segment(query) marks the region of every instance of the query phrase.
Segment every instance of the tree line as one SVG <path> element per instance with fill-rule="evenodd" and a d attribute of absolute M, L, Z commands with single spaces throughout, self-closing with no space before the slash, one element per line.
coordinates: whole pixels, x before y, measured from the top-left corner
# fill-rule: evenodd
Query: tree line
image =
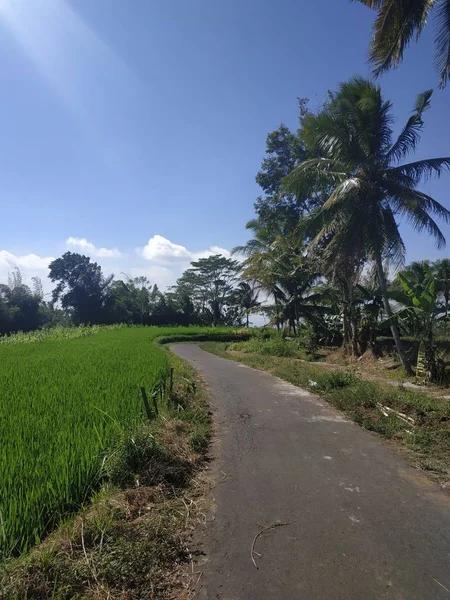
<path fill-rule="evenodd" d="M 149 325 L 185 325 L 194 324 L 213 325 L 248 326 L 250 313 L 259 306 L 256 292 L 248 282 L 237 280 L 240 269 L 238 261 L 219 255 L 199 259 L 190 266 L 167 292 L 163 292 L 145 276 L 133 277 L 125 276 L 121 279 L 104 275 L 100 266 L 88 257 L 77 253 L 67 252 L 49 264 L 49 278 L 55 285 L 50 300 L 45 300 L 42 283 L 39 278 L 34 278 L 32 287 L 25 284 L 18 268 L 10 274 L 8 284 L 0 284 L 0 334 L 33 330 L 44 326 L 65 325 L 123 323 Z"/>
<path fill-rule="evenodd" d="M 399 226 L 399 221 L 406 222 L 418 232 L 427 234 L 433 238 L 438 248 L 444 248 L 445 239 L 435 218 L 449 222 L 450 212 L 436 200 L 420 189 L 421 182 L 450 170 L 450 156 L 408 162 L 407 157 L 417 149 L 423 129 L 425 112 L 429 109 L 432 93 L 429 89 L 418 96 L 410 116 L 397 137 L 393 136 L 393 104 L 384 98 L 380 87 L 371 81 L 356 77 L 329 92 L 320 109 L 312 112 L 304 98 L 299 101 L 299 127 L 294 133 L 283 125 L 267 136 L 267 155 L 256 178 L 263 193 L 255 202 L 255 218 L 246 224 L 252 239 L 234 250 L 246 255 L 242 276 L 251 281 L 273 301 L 261 309 L 270 315 L 273 324 L 297 334 L 300 327 L 309 327 L 311 344 L 340 339 L 347 353 L 360 355 L 379 332 L 390 332 L 407 373 L 412 373 L 411 361 L 404 349 L 401 336 L 411 330 L 411 319 L 422 307 L 429 315 L 427 324 L 415 331 L 426 344 L 430 370 L 434 373 L 431 331 L 435 326 L 444 301 L 447 319 L 449 266 L 448 261 L 426 266 L 426 283 L 408 279 L 412 271 L 395 276 L 404 267 L 406 250 Z"/>

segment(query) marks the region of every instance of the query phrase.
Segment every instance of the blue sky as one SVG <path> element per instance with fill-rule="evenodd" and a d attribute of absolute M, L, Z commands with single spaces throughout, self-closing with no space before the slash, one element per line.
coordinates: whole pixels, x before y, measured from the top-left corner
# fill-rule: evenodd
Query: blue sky
<path fill-rule="evenodd" d="M 310 4 L 299 0 L 229 0 L 225 2 L 206 0 L 94 0 L 2 0 L 0 4 L 0 78 L 1 98 L 0 125 L 2 222 L 0 244 L 0 279 L 15 265 L 19 265 L 26 276 L 45 275 L 48 258 L 61 255 L 66 249 L 78 249 L 98 260 L 106 272 L 144 274 L 163 286 L 172 283 L 193 258 L 243 243 L 246 239 L 245 223 L 253 214 L 253 203 L 259 192 L 254 179 L 264 154 L 266 134 L 282 123 L 296 127 L 297 97 L 309 97 L 313 107 L 322 101 L 327 90 L 355 74 L 369 75 L 366 59 L 373 13 L 361 4 L 347 0 L 316 0 Z M 433 65 L 433 31 L 430 25 L 418 44 L 412 44 L 401 67 L 379 79 L 385 95 L 393 101 L 399 127 L 408 116 L 417 93 L 438 84 Z M 449 88 L 435 91 L 417 157 L 450 155 Z M 404 227 L 409 260 L 446 256 L 449 251 L 437 252 L 428 237 L 416 235 Z M 450 178 L 425 184 L 425 189 L 449 208 Z M 450 239 L 450 227 L 442 227 Z"/>

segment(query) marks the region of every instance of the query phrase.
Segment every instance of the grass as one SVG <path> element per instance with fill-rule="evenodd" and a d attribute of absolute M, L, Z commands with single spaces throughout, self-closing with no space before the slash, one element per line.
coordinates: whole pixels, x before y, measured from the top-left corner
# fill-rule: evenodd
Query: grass
<path fill-rule="evenodd" d="M 189 535 L 202 516 L 202 496 L 205 486 L 201 469 L 211 432 L 207 393 L 193 369 L 178 358 L 166 353 L 170 365 L 175 368 L 174 401 L 160 418 L 140 425 L 135 430 L 117 439 L 107 468 L 108 476 L 100 489 L 75 517 L 68 519 L 39 546 L 18 558 L 6 561 L 0 575 L 0 599 L 6 600 L 143 600 L 181 597 L 189 588 Z"/>
<path fill-rule="evenodd" d="M 229 351 L 248 353 L 254 353 L 263 355 L 283 357 L 292 357 L 301 358 L 305 360 L 309 360 L 309 357 L 304 349 L 299 344 L 298 340 L 286 340 L 278 336 L 266 338 L 257 336 L 252 338 L 247 341 L 240 341 L 232 343 L 228 348 Z"/>
<path fill-rule="evenodd" d="M 149 393 L 153 387 L 168 376 L 170 366 L 167 352 L 153 343 L 158 338 L 189 336 L 211 338 L 214 330 L 196 327 L 190 328 L 122 327 L 84 328 L 10 336 L 8 343 L 0 344 L 0 407 L 2 414 L 0 427 L 0 558 L 17 555 L 41 541 L 45 535 L 89 498 L 105 476 L 114 444 L 135 430 L 146 419 L 139 388 L 144 385 Z M 221 328 L 218 334 L 236 338 L 236 331 Z M 198 418 L 189 409 L 182 413 L 184 419 Z M 193 442 L 199 449 L 203 443 L 200 438 Z M 161 411 L 167 410 L 163 401 Z"/>
<path fill-rule="evenodd" d="M 359 424 L 364 427 L 394 441 L 400 446 L 404 448 L 413 464 L 429 472 L 436 479 L 443 483 L 448 483 L 450 473 L 449 469 L 450 445 L 450 403 L 437 397 L 388 384 L 384 385 L 359 378 L 353 369 L 345 370 L 334 370 L 315 364 L 311 364 L 289 357 L 278 357 L 259 354 L 235 354 L 227 352 L 229 345 L 222 343 L 208 342 L 202 344 L 202 348 L 217 355 L 242 363 L 254 368 L 266 371 L 285 380 L 318 394 Z M 393 414 L 386 416 L 380 411 L 379 405 L 386 406 L 414 419 L 415 426 L 406 423 Z"/>

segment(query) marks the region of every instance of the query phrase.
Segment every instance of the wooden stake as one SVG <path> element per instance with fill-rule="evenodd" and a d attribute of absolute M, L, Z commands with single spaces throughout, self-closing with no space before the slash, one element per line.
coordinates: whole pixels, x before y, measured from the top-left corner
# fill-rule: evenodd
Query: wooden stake
<path fill-rule="evenodd" d="M 151 420 L 153 416 L 151 411 L 146 392 L 145 387 L 141 387 L 141 392 L 146 412 L 148 419 Z"/>

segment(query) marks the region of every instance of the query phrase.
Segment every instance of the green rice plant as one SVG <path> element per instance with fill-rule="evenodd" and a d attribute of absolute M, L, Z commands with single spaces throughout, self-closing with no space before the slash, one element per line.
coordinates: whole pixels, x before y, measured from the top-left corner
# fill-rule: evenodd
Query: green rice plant
<path fill-rule="evenodd" d="M 146 418 L 140 391 L 142 385 L 149 393 L 155 385 L 168 376 L 169 364 L 167 353 L 153 342 L 158 338 L 176 336 L 196 337 L 213 334 L 209 329 L 198 327 L 182 328 L 124 327 L 60 328 L 52 334 L 41 332 L 16 336 L 14 343 L 0 344 L 0 494 L 0 558 L 18 554 L 40 541 L 45 533 L 89 498 L 103 474 L 103 466 L 118 439 L 136 430 L 138 424 Z M 230 329 L 217 329 L 220 334 L 233 333 Z"/>
<path fill-rule="evenodd" d="M 19 332 L 9 335 L 0 336 L 0 344 L 18 344 L 39 342 L 53 340 L 58 340 L 71 339 L 80 337 L 84 337 L 97 334 L 101 331 L 117 329 L 126 325 L 117 324 L 119 325 L 98 326 L 100 325 L 87 326 L 83 325 L 75 327 L 68 327 L 58 326 L 51 328 L 37 330 L 29 332 Z"/>

